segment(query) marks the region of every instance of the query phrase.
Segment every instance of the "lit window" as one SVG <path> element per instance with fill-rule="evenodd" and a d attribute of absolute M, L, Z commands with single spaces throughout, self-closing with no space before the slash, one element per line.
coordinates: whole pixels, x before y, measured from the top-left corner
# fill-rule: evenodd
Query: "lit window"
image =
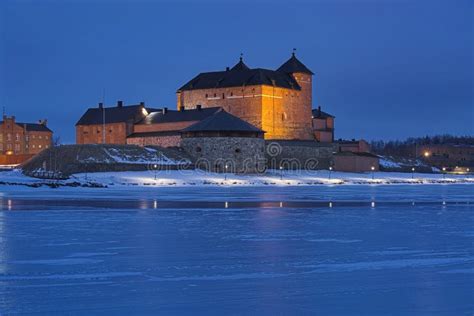
<path fill-rule="evenodd" d="M 35 145 L 32 145 L 33 150 L 35 147 Z"/>
<path fill-rule="evenodd" d="M 7 135 L 7 141 L 11 141 L 11 135 L 9 132 Z"/>
<path fill-rule="evenodd" d="M 38 149 L 39 147 L 41 150 L 42 146 L 43 145 L 38 145 Z"/>
<path fill-rule="evenodd" d="M 19 133 L 16 133 L 15 136 L 15 140 L 18 141 L 20 140 L 20 136 Z"/>
<path fill-rule="evenodd" d="M 39 135 L 39 139 L 42 139 L 42 135 Z"/>

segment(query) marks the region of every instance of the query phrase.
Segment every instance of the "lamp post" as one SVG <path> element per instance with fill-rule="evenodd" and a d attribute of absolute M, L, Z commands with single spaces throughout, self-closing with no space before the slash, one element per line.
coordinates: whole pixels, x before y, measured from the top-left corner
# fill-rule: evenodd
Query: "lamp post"
<path fill-rule="evenodd" d="M 228 166 L 226 163 L 225 168 L 225 181 L 227 181 L 227 174 Z"/>
<path fill-rule="evenodd" d="M 442 168 L 443 174 L 443 179 L 445 179 L 446 171 L 446 167 L 444 167 Z"/>
<path fill-rule="evenodd" d="M 375 167 L 373 166 L 371 167 L 372 175 L 372 179 L 374 179 L 374 175 Z"/>
<path fill-rule="evenodd" d="M 329 168 L 328 179 L 331 179 L 331 172 L 333 168 L 332 167 L 331 165 Z"/>
<path fill-rule="evenodd" d="M 282 180 L 283 174 L 283 167 L 281 166 L 279 167 L 280 171 L 280 180 Z"/>
<path fill-rule="evenodd" d="M 157 173 L 158 165 L 156 164 L 153 165 L 154 173 L 154 179 L 156 182 L 157 178 Z"/>
<path fill-rule="evenodd" d="M 413 180 L 414 176 L 415 169 L 413 166 L 411 170 L 412 170 L 412 178 Z"/>

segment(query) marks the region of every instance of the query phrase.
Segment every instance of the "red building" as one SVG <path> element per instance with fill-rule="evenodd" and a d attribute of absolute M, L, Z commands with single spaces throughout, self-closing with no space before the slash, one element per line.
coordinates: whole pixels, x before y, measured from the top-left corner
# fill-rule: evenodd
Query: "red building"
<path fill-rule="evenodd" d="M 5 115 L 3 117 L 3 121 L 0 121 L 0 164 L 18 164 L 30 158 L 34 155 L 51 146 L 53 133 L 47 126 L 47 120 L 42 120 L 38 123 L 25 123 L 17 122 L 15 116 L 9 117 Z"/>
<path fill-rule="evenodd" d="M 124 106 L 122 101 L 118 101 L 116 107 L 104 107 L 102 103 L 99 103 L 98 107 L 88 109 L 76 124 L 76 144 L 127 144 L 126 138 L 134 132 L 134 125 L 140 121 L 148 115 L 148 110 L 143 102 L 137 105 Z"/>

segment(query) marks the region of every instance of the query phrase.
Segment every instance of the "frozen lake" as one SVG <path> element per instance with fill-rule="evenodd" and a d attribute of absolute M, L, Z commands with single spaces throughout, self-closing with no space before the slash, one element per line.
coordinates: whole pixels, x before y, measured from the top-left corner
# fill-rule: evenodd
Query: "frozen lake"
<path fill-rule="evenodd" d="M 471 315 L 474 311 L 474 197 L 472 185 L 422 185 L 363 186 L 200 188 L 73 189 L 24 188 L 0 190 L 0 314 L 50 314 L 87 315 L 178 314 L 333 315 Z"/>

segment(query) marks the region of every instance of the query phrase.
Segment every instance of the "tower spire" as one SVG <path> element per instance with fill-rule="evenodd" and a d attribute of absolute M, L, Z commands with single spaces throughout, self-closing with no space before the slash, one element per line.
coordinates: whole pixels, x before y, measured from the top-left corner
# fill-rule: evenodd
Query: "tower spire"
<path fill-rule="evenodd" d="M 243 53 L 240 53 L 240 62 L 243 62 Z"/>
<path fill-rule="evenodd" d="M 292 53 L 292 57 L 295 57 L 296 52 L 296 48 L 293 48 Z"/>

